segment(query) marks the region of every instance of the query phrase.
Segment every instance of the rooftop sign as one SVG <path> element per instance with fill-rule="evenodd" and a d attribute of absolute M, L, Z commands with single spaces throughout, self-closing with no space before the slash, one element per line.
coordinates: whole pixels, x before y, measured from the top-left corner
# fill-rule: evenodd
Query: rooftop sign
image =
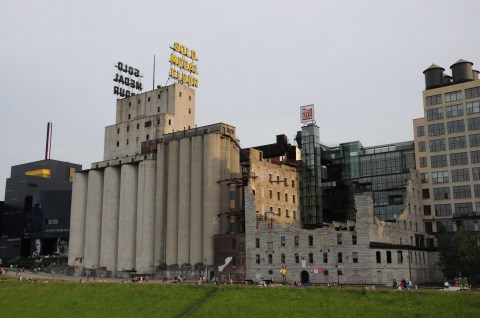
<path fill-rule="evenodd" d="M 139 92 L 143 90 L 141 79 L 142 75 L 138 69 L 128 65 L 121 62 L 118 62 L 115 66 L 118 70 L 115 77 L 113 81 L 117 83 L 114 87 L 114 94 L 123 97 L 127 97 L 132 96 Z"/>
<path fill-rule="evenodd" d="M 181 83 L 193 88 L 198 88 L 198 80 L 197 75 L 199 74 L 196 63 L 198 61 L 196 51 L 192 50 L 185 46 L 175 42 L 172 48 L 172 52 L 170 56 L 170 66 L 169 77 Z"/>
<path fill-rule="evenodd" d="M 303 123 L 312 121 L 316 120 L 314 118 L 314 105 L 312 104 L 310 105 L 308 105 L 300 107 L 300 111 L 301 123 Z"/>

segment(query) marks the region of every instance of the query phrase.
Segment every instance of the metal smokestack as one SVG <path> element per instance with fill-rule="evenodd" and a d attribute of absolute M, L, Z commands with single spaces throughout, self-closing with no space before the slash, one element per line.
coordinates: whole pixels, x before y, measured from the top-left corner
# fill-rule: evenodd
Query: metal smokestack
<path fill-rule="evenodd" d="M 50 159 L 51 149 L 52 128 L 52 122 L 48 122 L 47 127 L 47 134 L 46 145 L 45 156 L 45 160 L 46 160 Z"/>

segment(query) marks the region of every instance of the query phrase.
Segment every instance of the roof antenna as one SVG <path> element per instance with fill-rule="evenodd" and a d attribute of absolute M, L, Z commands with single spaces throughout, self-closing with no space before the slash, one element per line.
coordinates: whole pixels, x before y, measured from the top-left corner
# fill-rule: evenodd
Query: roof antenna
<path fill-rule="evenodd" d="M 46 145 L 45 156 L 45 160 L 49 160 L 50 159 L 51 149 L 52 128 L 52 122 L 48 122 L 47 127 L 47 134 Z"/>

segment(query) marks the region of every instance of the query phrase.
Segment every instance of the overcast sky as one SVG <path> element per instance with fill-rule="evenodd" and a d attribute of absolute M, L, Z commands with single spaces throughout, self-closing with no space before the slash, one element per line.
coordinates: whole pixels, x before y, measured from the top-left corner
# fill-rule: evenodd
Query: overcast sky
<path fill-rule="evenodd" d="M 479 15 L 480 0 L 326 1 L 187 1 L 98 1 L 0 0 L 0 90 L 1 113 L 0 200 L 4 197 L 5 180 L 10 174 L 10 166 L 43 159 L 44 155 L 47 122 L 53 121 L 52 159 L 78 163 L 89 169 L 91 162 L 103 160 L 104 127 L 114 123 L 116 97 L 113 93 L 115 65 L 119 60 L 137 67 L 144 73 L 143 83 L 147 91 L 152 88 L 153 56 L 156 56 L 156 84 L 164 85 L 168 77 L 170 46 L 177 41 L 197 51 L 199 72 L 199 87 L 196 93 L 196 122 L 198 126 L 221 122 L 236 126 L 242 147 L 273 143 L 277 134 L 285 133 L 293 144 L 296 131 L 300 129 L 299 106 L 314 103 L 322 142 L 331 146 L 359 139 L 365 147 L 413 139 L 412 119 L 422 117 L 423 71 L 433 63 L 443 66 L 450 73 L 449 67 L 461 58 L 474 62 L 474 69 L 480 67 Z"/>

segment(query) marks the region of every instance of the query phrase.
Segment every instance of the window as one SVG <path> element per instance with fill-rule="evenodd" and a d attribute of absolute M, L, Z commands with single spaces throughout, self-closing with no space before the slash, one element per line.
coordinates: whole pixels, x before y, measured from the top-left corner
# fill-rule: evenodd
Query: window
<path fill-rule="evenodd" d="M 128 118 L 130 121 L 131 117 L 131 114 L 128 114 Z"/>
<path fill-rule="evenodd" d="M 465 126 L 463 118 L 462 120 L 458 120 L 452 121 L 447 122 L 447 130 L 449 134 L 452 133 L 462 132 L 465 131 Z"/>
<path fill-rule="evenodd" d="M 429 205 L 424 205 L 423 207 L 424 215 L 427 216 L 431 215 L 431 206 Z"/>
<path fill-rule="evenodd" d="M 440 188 L 434 188 L 433 190 L 434 198 L 435 200 L 439 200 L 450 199 L 450 188 L 448 187 L 442 187 Z"/>
<path fill-rule="evenodd" d="M 281 263 L 284 264 L 285 262 L 285 254 L 283 253 L 281 253 Z"/>
<path fill-rule="evenodd" d="M 277 192 L 277 200 L 280 200 L 280 192 Z"/>
<path fill-rule="evenodd" d="M 129 143 L 129 139 L 126 139 L 126 145 L 130 144 Z"/>
<path fill-rule="evenodd" d="M 289 194 L 285 193 L 285 202 L 288 202 L 288 195 Z"/>
<path fill-rule="evenodd" d="M 328 253 L 327 252 L 323 252 L 323 263 L 328 263 Z"/>
<path fill-rule="evenodd" d="M 417 137 L 420 137 L 425 136 L 425 131 L 424 126 L 417 126 Z"/>
<path fill-rule="evenodd" d="M 443 227 L 446 231 L 451 232 L 453 232 L 453 222 L 451 221 L 445 220 L 447 221 L 438 221 L 436 222 L 437 228 L 437 232 Z"/>
<path fill-rule="evenodd" d="M 427 109 L 427 120 L 429 121 L 434 120 L 443 119 L 443 109 L 444 108 L 441 107 L 437 108 Z"/>
<path fill-rule="evenodd" d="M 387 259 L 387 263 L 392 263 L 391 251 L 387 251 L 386 254 Z"/>
<path fill-rule="evenodd" d="M 294 239 L 294 246 L 297 247 L 299 246 L 299 236 L 295 236 Z"/>
<path fill-rule="evenodd" d="M 284 247 L 285 245 L 285 236 L 281 236 L 281 246 Z"/>
<path fill-rule="evenodd" d="M 342 234 L 337 234 L 337 245 L 342 245 Z"/>
<path fill-rule="evenodd" d="M 476 147 L 480 146 L 480 134 L 471 134 L 473 135 L 469 135 L 469 141 L 470 147 Z"/>
<path fill-rule="evenodd" d="M 435 140 L 430 140 L 429 143 L 430 151 L 433 152 L 443 151 L 446 149 L 445 144 L 445 139 L 437 139 Z"/>
<path fill-rule="evenodd" d="M 144 124 L 145 127 L 148 128 L 146 127 L 151 127 L 152 123 L 152 121 L 146 121 Z"/>
<path fill-rule="evenodd" d="M 468 216 L 472 216 L 473 212 L 473 206 L 471 202 L 466 202 L 464 203 L 455 203 L 454 206 L 455 212 L 455 216 L 463 217 Z"/>
<path fill-rule="evenodd" d="M 269 190 L 269 195 L 270 199 L 273 199 L 273 191 L 271 190 Z"/>
<path fill-rule="evenodd" d="M 297 219 L 296 212 L 297 211 L 293 211 L 293 219 Z"/>
<path fill-rule="evenodd" d="M 452 137 L 448 138 L 449 149 L 453 150 L 454 149 L 459 149 L 466 148 L 466 140 L 465 136 L 461 136 L 457 137 Z"/>
<path fill-rule="evenodd" d="M 295 188 L 295 181 L 293 180 L 292 179 L 291 184 L 292 188 Z"/>
<path fill-rule="evenodd" d="M 453 186 L 452 191 L 453 189 L 453 197 L 456 199 L 467 198 L 471 198 L 471 189 L 470 185 L 466 185 L 462 186 Z"/>
<path fill-rule="evenodd" d="M 426 145 L 425 141 L 420 141 L 422 142 L 418 142 L 418 148 L 419 152 L 424 152 L 426 149 Z"/>
<path fill-rule="evenodd" d="M 452 178 L 452 182 L 470 181 L 469 171 L 468 167 L 464 169 L 459 169 L 451 170 Z"/>
<path fill-rule="evenodd" d="M 119 141 L 117 141 L 116 144 L 117 147 L 119 147 Z"/>
<path fill-rule="evenodd" d="M 473 130 L 477 130 L 480 129 L 480 117 L 472 117 L 474 118 L 469 118 L 467 119 L 468 125 L 468 129 L 469 131 Z"/>
<path fill-rule="evenodd" d="M 427 183 L 429 182 L 428 173 L 421 173 L 421 183 Z"/>
<path fill-rule="evenodd" d="M 147 100 L 149 103 L 151 98 L 149 97 L 148 97 Z"/>
<path fill-rule="evenodd" d="M 422 189 L 422 198 L 424 199 L 428 199 L 430 198 L 430 194 L 429 189 Z"/>
<path fill-rule="evenodd" d="M 272 264 L 273 263 L 273 259 L 272 254 L 268 254 L 268 264 Z"/>
<path fill-rule="evenodd" d="M 357 245 L 357 235 L 352 235 L 352 245 Z"/>
<path fill-rule="evenodd" d="M 454 101 L 457 101 L 462 99 L 462 91 L 458 90 L 460 91 L 451 92 L 449 93 L 445 93 L 445 101 L 446 103 Z"/>
<path fill-rule="evenodd" d="M 337 257 L 338 255 L 338 262 L 339 264 L 343 262 L 343 256 L 341 252 L 338 252 Z"/>
<path fill-rule="evenodd" d="M 290 218 L 289 210 L 287 208 L 286 210 L 286 217 L 289 218 Z"/>
<path fill-rule="evenodd" d="M 381 263 L 381 253 L 380 251 L 376 251 L 376 263 Z"/>
<path fill-rule="evenodd" d="M 429 234 L 433 233 L 433 231 L 432 222 L 425 222 L 425 232 Z"/>
<path fill-rule="evenodd" d="M 428 135 L 431 136 L 435 136 L 444 135 L 445 132 L 444 123 L 438 123 L 436 124 L 432 124 L 428 125 Z"/>
<path fill-rule="evenodd" d="M 427 158 L 425 157 L 420 157 L 419 159 L 420 163 L 420 167 L 427 167 Z"/>
<path fill-rule="evenodd" d="M 296 203 L 295 199 L 296 199 L 294 194 L 293 196 L 292 194 L 292 202 L 295 203 Z"/>
<path fill-rule="evenodd" d="M 480 96 L 480 87 L 473 87 L 475 88 L 465 89 L 465 99 L 468 99 L 478 97 Z"/>
<path fill-rule="evenodd" d="M 442 155 L 431 156 L 430 158 L 431 160 L 431 166 L 432 168 L 436 168 L 448 166 L 447 157 L 446 153 Z"/>
<path fill-rule="evenodd" d="M 309 246 L 313 246 L 313 237 L 314 236 L 310 235 L 308 237 L 308 242 Z"/>
<path fill-rule="evenodd" d="M 435 207 L 435 216 L 440 217 L 447 216 L 451 216 L 451 205 L 449 204 L 436 204 Z"/>
<path fill-rule="evenodd" d="M 449 176 L 448 171 L 439 171 L 437 172 L 432 172 L 432 182 L 433 184 L 442 183 L 448 183 L 449 181 Z"/>
<path fill-rule="evenodd" d="M 189 108 L 189 114 L 191 114 L 191 108 Z"/>
<path fill-rule="evenodd" d="M 233 251 L 234 249 L 234 252 L 237 248 L 237 243 L 236 239 L 232 239 L 231 243 L 231 247 Z"/>
<path fill-rule="evenodd" d="M 281 217 L 281 208 L 278 208 L 278 216 Z"/>
<path fill-rule="evenodd" d="M 356 252 L 352 252 L 352 259 L 353 263 L 358 263 L 358 253 Z"/>
<path fill-rule="evenodd" d="M 466 104 L 466 108 L 467 114 L 479 113 L 480 111 L 480 101 L 476 101 L 472 102 L 467 102 Z"/>
<path fill-rule="evenodd" d="M 160 107 L 157 107 L 157 112 L 160 113 Z"/>
<path fill-rule="evenodd" d="M 179 92 L 179 97 L 182 97 L 182 92 Z"/>
<path fill-rule="evenodd" d="M 402 251 L 397 251 L 397 262 L 398 264 L 402 264 L 403 262 L 403 255 Z"/>
<path fill-rule="evenodd" d="M 171 119 L 168 120 L 168 125 L 171 125 Z"/>
<path fill-rule="evenodd" d="M 58 225 L 59 221 L 59 219 L 46 219 L 45 222 L 46 220 L 45 224 L 50 225 Z"/>
<path fill-rule="evenodd" d="M 293 254 L 295 255 L 295 263 L 297 263 L 298 265 L 299 261 L 299 254 L 297 253 Z"/>
<path fill-rule="evenodd" d="M 324 272 L 324 276 L 328 276 L 329 275 L 329 271 L 328 270 L 324 270 L 323 274 Z"/>
<path fill-rule="evenodd" d="M 463 152 L 459 153 L 451 153 L 450 156 L 450 164 L 451 166 L 458 165 L 463 165 L 468 164 L 468 156 L 467 152 Z"/>
<path fill-rule="evenodd" d="M 472 176 L 473 180 L 480 180 L 480 167 L 473 167 L 472 170 Z"/>
<path fill-rule="evenodd" d="M 141 100 L 140 98 L 137 102 L 138 106 L 139 105 L 141 104 Z"/>
<path fill-rule="evenodd" d="M 462 116 L 463 114 L 463 105 L 461 104 L 456 104 L 454 105 L 446 106 L 445 111 L 446 109 L 446 117 L 451 117 Z"/>
<path fill-rule="evenodd" d="M 470 152 L 471 162 L 472 164 L 476 163 L 480 163 L 480 151 L 472 151 Z"/>
<path fill-rule="evenodd" d="M 146 139 L 148 142 L 149 138 L 149 134 L 146 135 Z"/>
<path fill-rule="evenodd" d="M 442 95 L 440 94 L 437 95 L 429 96 L 426 97 L 426 104 L 427 106 L 441 104 L 442 102 Z"/>
<path fill-rule="evenodd" d="M 129 126 L 127 126 L 127 132 L 129 132 Z"/>
<path fill-rule="evenodd" d="M 260 239 L 258 238 L 256 238 L 255 242 L 255 246 L 256 248 L 260 248 Z"/>
<path fill-rule="evenodd" d="M 120 128 L 117 128 L 117 134 L 121 133 L 120 132 Z"/>
<path fill-rule="evenodd" d="M 260 255 L 258 254 L 256 254 L 256 264 L 260 264 Z"/>
<path fill-rule="evenodd" d="M 309 254 L 309 263 L 313 263 L 313 259 L 314 261 L 313 257 L 313 253 L 309 253 L 308 256 Z"/>
<path fill-rule="evenodd" d="M 137 123 L 136 128 L 139 129 L 139 125 L 140 127 L 139 123 Z"/>
<path fill-rule="evenodd" d="M 474 184 L 474 192 L 475 198 L 479 198 L 480 196 L 480 184 Z"/>

